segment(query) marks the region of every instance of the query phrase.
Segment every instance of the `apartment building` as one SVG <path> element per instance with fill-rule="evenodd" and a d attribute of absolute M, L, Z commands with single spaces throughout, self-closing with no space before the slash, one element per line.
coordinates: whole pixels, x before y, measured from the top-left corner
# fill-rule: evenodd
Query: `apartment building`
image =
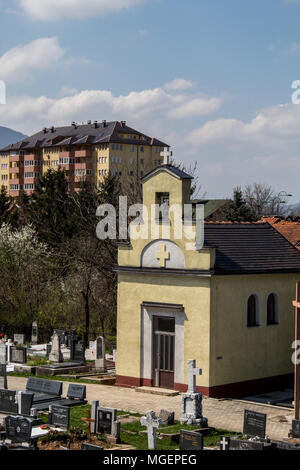
<path fill-rule="evenodd" d="M 170 148 L 167 144 L 155 138 L 150 137 L 138 131 L 127 126 L 126 121 L 120 121 L 109 122 L 105 121 L 100 122 L 96 121 L 80 125 L 74 122 L 70 126 L 45 128 L 41 131 L 15 144 L 10 145 L 0 150 L 0 186 L 5 186 L 11 197 L 17 197 L 23 192 L 30 193 L 34 191 L 39 177 L 50 168 L 56 169 L 60 167 L 65 170 L 70 190 L 79 190 L 81 182 L 86 180 L 94 184 L 98 187 L 105 176 L 109 173 L 119 176 L 121 184 L 130 190 L 136 189 L 140 184 L 140 178 L 163 162 L 161 154 L 165 147 Z"/>

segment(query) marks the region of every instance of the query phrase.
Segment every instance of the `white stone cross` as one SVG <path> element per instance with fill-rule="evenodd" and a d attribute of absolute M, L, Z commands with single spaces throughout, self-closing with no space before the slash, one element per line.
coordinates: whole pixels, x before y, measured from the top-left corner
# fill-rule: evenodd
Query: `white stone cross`
<path fill-rule="evenodd" d="M 196 375 L 202 375 L 202 369 L 196 368 L 196 360 L 188 360 L 188 393 L 196 393 Z"/>
<path fill-rule="evenodd" d="M 227 439 L 224 435 L 220 441 L 220 444 L 221 450 L 226 451 L 224 450 L 228 450 L 229 443 L 228 441 L 228 437 Z"/>
<path fill-rule="evenodd" d="M 164 161 L 164 165 L 169 165 L 169 158 L 173 156 L 173 152 L 168 150 L 168 149 L 169 148 L 165 147 L 163 152 L 160 153 L 160 156 L 163 157 Z"/>
<path fill-rule="evenodd" d="M 161 244 L 160 246 L 160 250 L 156 253 L 156 257 L 159 261 L 160 259 L 160 267 L 165 268 L 166 266 L 166 261 L 170 259 L 170 253 L 166 251 L 166 246 L 165 244 Z"/>
<path fill-rule="evenodd" d="M 157 447 L 156 429 L 161 427 L 162 421 L 161 423 L 161 419 L 157 418 L 156 417 L 154 412 L 152 411 L 147 411 L 146 416 L 142 417 L 140 421 L 142 426 L 146 426 L 147 428 L 148 440 L 148 449 L 156 449 Z"/>

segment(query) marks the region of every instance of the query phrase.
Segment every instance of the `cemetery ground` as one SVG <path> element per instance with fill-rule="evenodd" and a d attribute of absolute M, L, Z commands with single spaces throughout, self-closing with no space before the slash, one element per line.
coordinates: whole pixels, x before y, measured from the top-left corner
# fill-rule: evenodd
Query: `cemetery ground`
<path fill-rule="evenodd" d="M 39 448 L 42 450 L 59 450 L 60 446 L 66 447 L 70 441 L 70 450 L 80 450 L 82 442 L 87 442 L 101 446 L 107 449 L 114 449 L 118 446 L 107 441 L 104 436 L 99 438 L 96 436 L 88 437 L 87 430 L 87 425 L 83 422 L 81 418 L 87 416 L 87 412 L 91 408 L 89 404 L 78 407 L 71 408 L 70 424 L 70 428 L 68 432 L 62 433 L 51 433 L 39 439 Z M 139 450 L 147 450 L 147 431 L 140 423 L 141 414 L 137 413 L 132 413 L 124 411 L 118 411 L 118 418 L 121 422 L 121 444 Z M 164 425 L 157 431 L 157 450 L 174 450 L 179 448 L 179 433 L 181 429 L 190 430 L 194 430 L 198 427 L 190 425 L 184 425 L 175 421 L 174 425 L 170 426 Z M 207 447 L 214 446 L 219 447 L 220 436 L 225 434 L 230 436 L 237 434 L 222 430 L 212 430 L 204 436 L 204 445 Z M 47 423 L 47 414 L 40 415 L 44 423 Z"/>
<path fill-rule="evenodd" d="M 174 411 L 177 422 L 173 427 L 159 429 L 157 433 L 170 434 L 175 433 L 182 429 L 197 429 L 197 426 L 187 426 L 177 423 L 181 415 L 181 396 L 161 396 L 145 393 L 138 393 L 133 389 L 127 389 L 111 386 L 89 383 L 85 381 L 87 385 L 87 399 L 90 404 L 94 400 L 98 400 L 101 406 L 116 408 L 118 412 L 118 418 L 121 422 L 121 438 L 122 444 L 134 447 L 138 449 L 147 449 L 147 443 L 146 428 L 141 426 L 139 422 L 140 416 L 145 415 L 148 410 L 153 410 L 158 415 L 161 409 Z M 209 426 L 217 429 L 216 433 L 205 436 L 204 447 L 218 445 L 221 435 L 229 436 L 233 433 L 242 433 L 243 428 L 244 410 L 248 409 L 267 414 L 267 435 L 273 440 L 283 440 L 287 438 L 293 417 L 293 410 L 280 407 L 247 402 L 239 400 L 220 400 L 209 398 L 203 398 L 203 413 L 208 419 Z M 84 406 L 71 408 L 71 427 L 74 426 L 81 430 L 87 430 L 87 425 L 80 419 L 86 416 L 89 404 Z M 13 390 L 26 388 L 27 378 L 8 375 L 8 388 Z M 157 439 L 158 449 L 165 450 L 178 448 L 178 443 L 174 442 L 169 438 Z M 69 383 L 73 383 L 71 378 L 69 381 L 63 382 L 64 396 L 66 394 Z M 66 440 L 61 446 L 66 446 L 69 436 L 60 436 Z M 124 419 L 124 413 L 130 415 Z M 101 446 L 106 447 L 103 441 Z"/>

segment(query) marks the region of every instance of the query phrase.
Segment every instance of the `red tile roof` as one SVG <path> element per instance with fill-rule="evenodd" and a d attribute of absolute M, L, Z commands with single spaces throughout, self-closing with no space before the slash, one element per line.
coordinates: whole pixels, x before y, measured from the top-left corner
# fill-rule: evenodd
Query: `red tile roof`
<path fill-rule="evenodd" d="M 300 221 L 293 221 L 287 220 L 281 217 L 263 217 L 260 221 L 264 223 L 267 222 L 277 230 L 283 236 L 300 251 Z"/>

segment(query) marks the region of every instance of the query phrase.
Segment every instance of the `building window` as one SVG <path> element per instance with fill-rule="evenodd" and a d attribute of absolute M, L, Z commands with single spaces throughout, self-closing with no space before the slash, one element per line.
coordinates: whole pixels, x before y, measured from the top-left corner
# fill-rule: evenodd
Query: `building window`
<path fill-rule="evenodd" d="M 279 324 L 278 297 L 276 294 L 272 293 L 268 296 L 267 303 L 267 325 L 275 325 Z"/>
<path fill-rule="evenodd" d="M 144 147 L 142 146 L 141 145 L 140 150 L 143 154 L 144 150 Z"/>
<path fill-rule="evenodd" d="M 143 165 L 144 165 L 144 159 L 140 159 L 140 164 Z"/>
<path fill-rule="evenodd" d="M 247 303 L 247 327 L 254 327 L 259 326 L 259 317 L 258 306 L 259 308 L 258 301 L 258 297 L 254 294 L 253 294 L 249 296 Z"/>
<path fill-rule="evenodd" d="M 130 151 L 133 152 L 134 152 L 134 146 L 132 146 L 134 145 L 130 146 Z"/>

